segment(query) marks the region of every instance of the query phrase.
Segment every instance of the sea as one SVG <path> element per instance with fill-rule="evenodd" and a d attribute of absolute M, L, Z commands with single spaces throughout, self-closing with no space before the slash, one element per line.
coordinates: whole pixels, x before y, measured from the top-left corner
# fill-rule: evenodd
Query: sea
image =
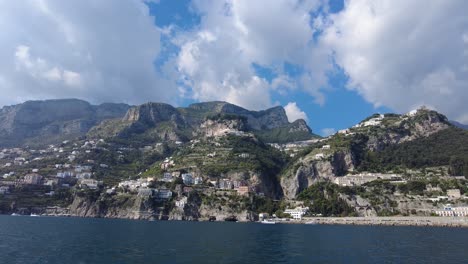
<path fill-rule="evenodd" d="M 77 263 L 81 264 L 92 263 L 226 263 L 468 263 L 468 229 L 458 228 L 428 227 L 351 226 L 282 224 L 268 225 L 257 223 L 212 222 L 150 221 L 110 219 L 10 216 L 2 215 L 0 219 L 0 263 Z"/>

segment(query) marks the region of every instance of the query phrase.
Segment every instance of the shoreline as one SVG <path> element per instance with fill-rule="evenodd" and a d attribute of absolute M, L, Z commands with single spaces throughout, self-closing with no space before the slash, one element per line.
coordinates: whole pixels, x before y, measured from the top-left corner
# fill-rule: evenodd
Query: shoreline
<path fill-rule="evenodd" d="M 293 221 L 292 223 L 304 224 L 308 222 L 312 222 L 316 224 L 325 225 L 352 225 L 375 226 L 421 226 L 444 227 L 461 227 L 468 228 L 468 217 L 415 217 L 401 217 L 395 216 L 393 217 L 306 217 L 299 221 Z"/>
<path fill-rule="evenodd" d="M 274 220 L 275 223 L 280 224 L 301 224 L 324 225 L 348 225 L 371 226 L 397 226 L 446 227 L 459 227 L 468 228 L 468 217 L 416 217 L 402 217 L 395 216 L 391 217 L 305 217 L 300 220 L 291 219 L 288 221 L 281 219 Z M 111 217 L 86 217 L 67 214 L 62 215 L 45 214 L 37 216 L 42 217 L 89 218 L 112 219 L 121 219 L 147 221 L 179 221 L 202 222 L 212 222 L 204 218 L 196 220 L 163 220 L 140 218 L 142 219 Z M 240 223 L 261 223 L 256 221 L 237 221 Z M 216 222 L 230 222 L 228 221 L 213 221 Z M 20 216 L 31 216 L 29 215 L 17 215 Z"/>

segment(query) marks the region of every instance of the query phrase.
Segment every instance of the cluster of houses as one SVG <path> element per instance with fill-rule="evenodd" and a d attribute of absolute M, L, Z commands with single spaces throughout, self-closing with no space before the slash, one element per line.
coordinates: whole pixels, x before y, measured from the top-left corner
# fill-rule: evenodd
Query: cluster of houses
<path fill-rule="evenodd" d="M 5 161 L 3 168 L 3 175 L 0 181 L 0 187 L 3 187 L 0 194 L 8 193 L 14 186 L 29 185 L 37 186 L 42 185 L 54 187 L 68 188 L 75 185 L 85 188 L 98 189 L 102 184 L 102 182 L 92 179 L 93 173 L 93 167 L 108 168 L 109 166 L 105 164 L 95 164 L 94 160 L 87 160 L 82 164 L 76 163 L 77 156 L 82 153 L 90 153 L 95 149 L 101 148 L 100 144 L 105 143 L 103 139 L 85 141 L 80 143 L 76 142 L 64 141 L 58 145 L 50 145 L 42 149 L 18 148 L 4 149 L 0 151 L 0 161 Z M 59 160 L 65 162 L 58 164 L 46 164 L 44 169 L 44 165 L 39 162 L 44 159 Z M 6 169 L 10 170 L 5 173 Z M 24 171 L 30 172 L 25 174 Z"/>
<path fill-rule="evenodd" d="M 129 180 L 120 182 L 118 185 L 119 188 L 132 192 L 137 192 L 138 196 L 155 198 L 161 200 L 167 200 L 172 198 L 172 191 L 166 188 L 159 188 L 161 189 L 153 188 L 149 186 L 156 180 L 152 177 L 147 178 L 140 178 L 136 180 Z M 115 192 L 115 187 L 107 190 L 107 194 L 111 194 Z"/>
<path fill-rule="evenodd" d="M 381 124 L 383 119 L 385 118 L 385 115 L 381 114 L 379 116 L 372 118 L 366 121 L 360 123 L 352 127 L 356 128 L 371 126 L 377 126 Z"/>

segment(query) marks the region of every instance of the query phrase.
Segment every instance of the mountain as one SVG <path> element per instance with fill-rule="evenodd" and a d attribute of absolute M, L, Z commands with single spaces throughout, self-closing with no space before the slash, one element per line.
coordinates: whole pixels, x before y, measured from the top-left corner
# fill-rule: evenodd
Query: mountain
<path fill-rule="evenodd" d="M 162 103 L 147 103 L 130 108 L 121 120 L 112 120 L 106 121 L 90 130 L 89 136 L 95 138 L 99 137 L 104 138 L 114 137 L 121 138 L 125 138 L 142 142 L 180 141 L 185 142 L 196 137 L 197 131 L 204 122 L 208 119 L 214 120 L 239 119 L 243 124 L 243 130 L 251 132 L 255 134 L 261 139 L 266 142 L 286 142 L 306 140 L 317 137 L 307 125 L 304 120 L 298 120 L 289 124 L 285 111 L 282 107 L 274 107 L 266 110 L 258 111 L 251 111 L 235 105 L 224 102 L 208 102 L 192 104 L 187 107 L 176 108 L 170 105 Z"/>
<path fill-rule="evenodd" d="M 59 141 L 73 139 L 80 136 L 84 136 L 91 128 L 104 120 L 115 118 L 122 118 L 130 106 L 123 104 L 117 104 L 107 103 L 99 105 L 92 105 L 85 101 L 74 99 L 63 99 L 59 100 L 31 101 L 16 105 L 3 107 L 0 111 L 0 146 L 4 147 L 9 146 L 32 145 L 54 143 Z"/>
<path fill-rule="evenodd" d="M 450 123 L 455 126 L 462 129 L 468 130 L 468 125 L 463 124 L 456 121 L 451 120 Z"/>
<path fill-rule="evenodd" d="M 288 197 L 292 198 L 320 179 L 343 176 L 351 172 L 368 171 L 385 172 L 394 170 L 400 167 L 411 167 L 419 162 L 419 167 L 449 165 L 450 157 L 454 155 L 467 155 L 468 151 L 462 142 L 468 142 L 468 134 L 459 132 L 448 120 L 445 116 L 439 113 L 424 108 L 406 115 L 390 114 L 376 114 L 367 118 L 351 128 L 339 132 L 313 145 L 299 156 L 284 171 L 282 177 L 283 192 Z M 424 158 L 425 162 L 420 162 L 420 158 Z"/>

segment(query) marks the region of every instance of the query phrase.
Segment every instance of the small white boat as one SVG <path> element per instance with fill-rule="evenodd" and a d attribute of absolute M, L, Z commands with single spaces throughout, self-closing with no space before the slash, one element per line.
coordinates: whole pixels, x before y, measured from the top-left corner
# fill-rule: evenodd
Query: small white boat
<path fill-rule="evenodd" d="M 271 220 L 262 220 L 261 223 L 264 224 L 276 224 L 276 222 Z"/>
<path fill-rule="evenodd" d="M 11 216 L 20 216 L 20 214 L 14 213 L 12 213 Z"/>
<path fill-rule="evenodd" d="M 31 213 L 30 216 L 33 217 L 38 217 L 41 215 Z"/>
<path fill-rule="evenodd" d="M 314 221 L 309 221 L 304 224 L 313 225 L 317 225 L 318 223 Z"/>

